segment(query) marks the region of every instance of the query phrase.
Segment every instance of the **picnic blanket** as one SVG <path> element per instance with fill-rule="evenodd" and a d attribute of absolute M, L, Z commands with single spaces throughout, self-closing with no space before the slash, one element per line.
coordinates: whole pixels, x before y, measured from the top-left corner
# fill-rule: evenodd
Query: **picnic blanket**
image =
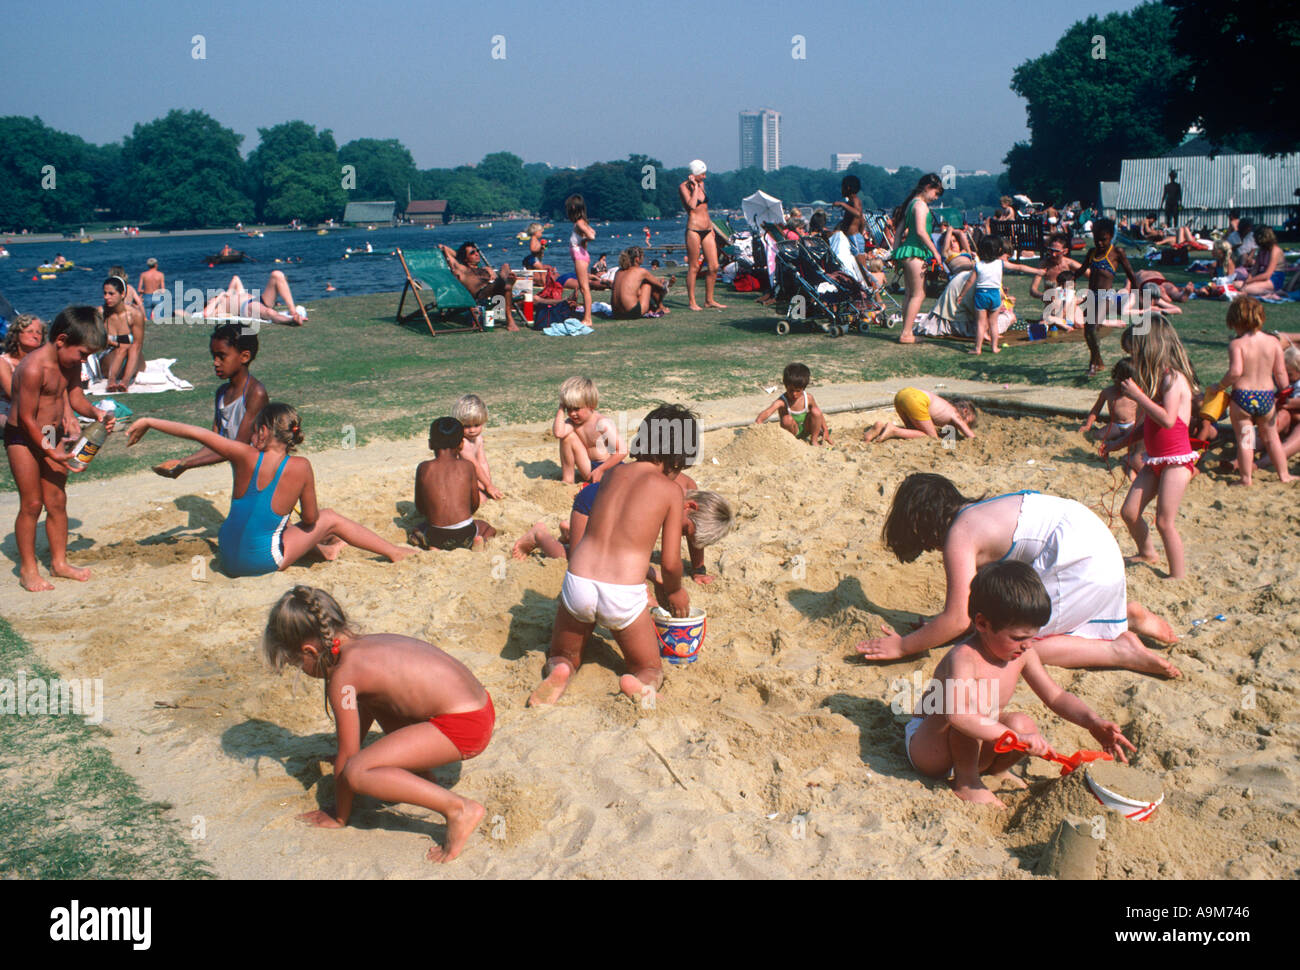
<path fill-rule="evenodd" d="M 170 370 L 177 360 L 161 358 L 147 361 L 144 368 L 136 376 L 126 393 L 157 393 L 174 390 L 183 391 L 194 390 L 192 384 L 177 377 Z M 83 377 L 88 377 L 90 382 L 86 390 L 86 394 L 100 396 L 107 394 L 107 381 L 99 370 L 100 364 L 98 357 L 90 357 L 83 366 Z"/>
<path fill-rule="evenodd" d="M 594 333 L 594 329 L 584 325 L 577 318 L 571 317 L 544 328 L 540 332 L 552 336 L 578 336 Z"/>

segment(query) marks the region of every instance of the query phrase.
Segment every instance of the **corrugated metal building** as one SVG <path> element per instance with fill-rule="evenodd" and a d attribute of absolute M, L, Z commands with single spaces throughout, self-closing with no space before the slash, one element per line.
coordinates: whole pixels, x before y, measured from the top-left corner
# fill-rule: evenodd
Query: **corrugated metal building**
<path fill-rule="evenodd" d="M 385 223 L 391 226 L 394 221 L 395 201 L 367 201 L 365 202 L 351 202 L 347 203 L 343 219 L 343 223 L 365 223 L 372 224 Z"/>
<path fill-rule="evenodd" d="M 1223 228 L 1228 225 L 1228 210 L 1236 208 L 1259 224 L 1279 227 L 1287 221 L 1291 211 L 1300 201 L 1295 194 L 1300 185 L 1300 154 L 1294 153 L 1273 158 L 1255 154 L 1226 154 L 1211 158 L 1202 154 L 1127 160 L 1122 161 L 1116 207 L 1119 217 L 1131 219 L 1161 210 L 1162 193 L 1170 171 L 1176 171 L 1182 188 L 1182 208 L 1179 224 Z"/>
<path fill-rule="evenodd" d="M 1099 185 L 1099 211 L 1103 217 L 1113 219 L 1117 218 L 1117 204 L 1120 183 L 1115 181 L 1101 181 Z"/>

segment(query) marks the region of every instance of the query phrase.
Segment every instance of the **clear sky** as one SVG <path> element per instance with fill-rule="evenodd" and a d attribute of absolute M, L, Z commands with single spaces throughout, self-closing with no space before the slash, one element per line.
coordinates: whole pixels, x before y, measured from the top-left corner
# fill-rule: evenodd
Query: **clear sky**
<path fill-rule="evenodd" d="M 97 143 L 115 141 L 172 108 L 201 109 L 245 136 L 245 153 L 257 144 L 257 129 L 297 118 L 333 131 L 339 145 L 358 137 L 399 138 L 422 168 L 474 163 L 490 151 L 508 150 L 530 161 L 579 166 L 640 152 L 676 167 L 700 156 L 716 171 L 738 167 L 738 111 L 768 106 L 782 112 L 782 163 L 826 168 L 832 151 L 859 152 L 874 165 L 1001 170 L 1004 153 L 1026 133 L 1024 104 L 1008 87 L 1014 66 L 1049 50 L 1070 24 L 1091 14 L 1131 9 L 1137 0 L 923 0 L 743 0 L 641 2 L 624 0 L 561 0 L 401 3 L 390 0 L 328 3 L 234 0 L 218 4 L 63 1 L 7 5 L 0 57 L 7 68 L 0 96 L 0 115 L 39 115 L 47 124 Z M 794 35 L 804 37 L 805 59 L 792 58 Z M 202 35 L 206 58 L 192 57 L 194 35 Z"/>

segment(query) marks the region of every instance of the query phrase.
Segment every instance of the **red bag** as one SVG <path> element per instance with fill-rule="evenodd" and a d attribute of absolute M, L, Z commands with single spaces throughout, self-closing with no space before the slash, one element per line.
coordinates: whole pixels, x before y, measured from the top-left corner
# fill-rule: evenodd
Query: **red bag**
<path fill-rule="evenodd" d="M 738 292 L 746 292 L 755 291 L 761 289 L 761 284 L 757 278 L 749 273 L 737 275 L 733 281 L 733 289 Z"/>

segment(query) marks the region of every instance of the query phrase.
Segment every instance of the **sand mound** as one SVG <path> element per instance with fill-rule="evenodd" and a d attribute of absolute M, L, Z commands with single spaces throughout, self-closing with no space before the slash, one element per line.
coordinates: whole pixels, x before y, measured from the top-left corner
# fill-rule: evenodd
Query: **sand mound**
<path fill-rule="evenodd" d="M 523 707 L 543 664 L 565 568 L 559 561 L 510 559 L 510 545 L 533 521 L 566 522 L 574 489 L 559 483 L 554 444 L 533 428 L 491 429 L 486 437 L 496 480 L 507 496 L 477 513 L 502 531 L 482 552 L 422 552 L 395 566 L 355 550 L 263 578 L 229 579 L 215 570 L 211 545 L 229 500 L 229 471 L 203 468 L 174 483 L 151 476 L 72 488 L 72 555 L 96 570 L 89 585 L 59 582 L 55 593 L 29 597 L 3 577 L 6 615 L 42 656 L 66 675 L 104 679 L 106 741 L 119 763 L 188 830 L 195 815 L 207 819 L 199 852 L 224 876 L 321 878 L 425 876 L 424 849 L 443 833 L 441 818 L 411 807 L 361 803 L 347 831 L 308 830 L 292 819 L 331 798 L 334 740 L 317 681 L 267 672 L 255 654 L 267 610 L 287 586 L 303 581 L 332 591 L 363 629 L 422 636 L 464 660 L 491 691 L 498 711 L 497 733 L 486 753 L 437 777 L 488 808 L 481 831 L 445 876 L 1028 878 L 1064 814 L 1105 818 L 1101 875 L 1194 878 L 1291 876 L 1300 864 L 1296 683 L 1300 653 L 1300 579 L 1295 568 L 1300 509 L 1270 475 L 1246 491 L 1204 474 L 1189 485 L 1179 520 L 1193 579 L 1171 583 L 1146 566 L 1129 570 L 1130 595 L 1170 620 L 1184 637 L 1171 653 L 1186 677 L 1172 683 L 1121 671 L 1051 671 L 1058 681 L 1122 728 L 1139 749 L 1135 764 L 1158 777 L 1167 799 L 1148 824 L 1105 815 L 1076 775 L 1063 779 L 1044 761 L 1027 762 L 1029 792 L 1000 792 L 1009 813 L 963 804 L 944 785 L 918 777 L 904 758 L 899 699 L 939 661 L 938 653 L 888 665 L 858 664 L 853 644 L 888 623 L 900 628 L 941 609 L 945 586 L 937 553 L 900 565 L 879 543 L 880 526 L 897 483 L 911 471 L 941 471 L 972 496 L 1031 488 L 1075 498 L 1105 513 L 1125 493 L 1069 422 L 983 416 L 975 441 L 860 444 L 867 419 L 838 415 L 833 448 L 810 449 L 773 425 L 710 433 L 694 478 L 733 501 L 734 532 L 708 554 L 712 585 L 689 584 L 692 604 L 708 611 L 709 632 L 696 665 L 671 669 L 654 709 L 642 708 L 617 693 L 622 658 L 602 630 L 561 705 L 546 712 Z M 320 501 L 400 542 L 416 463 L 428 456 L 422 440 L 313 455 Z M 1022 688 L 1008 705 L 1031 715 L 1057 750 L 1096 746 L 1085 731 L 1062 721 Z M 1117 517 L 1111 524 L 1126 553 L 1132 545 Z"/>

